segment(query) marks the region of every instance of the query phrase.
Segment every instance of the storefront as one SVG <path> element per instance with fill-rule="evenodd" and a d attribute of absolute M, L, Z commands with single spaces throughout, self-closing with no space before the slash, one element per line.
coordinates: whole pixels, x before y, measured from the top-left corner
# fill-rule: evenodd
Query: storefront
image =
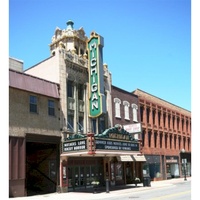
<path fill-rule="evenodd" d="M 139 142 L 133 138 L 131 136 L 128 132 L 121 128 L 114 127 L 106 130 L 101 134 L 96 135 L 92 134 L 82 135 L 78 134 L 75 136 L 67 139 L 62 145 L 63 146 L 62 150 L 60 168 L 60 188 L 61 192 L 74 191 L 81 189 L 85 189 L 93 187 L 92 182 L 96 181 L 99 182 L 99 186 L 105 186 L 107 178 L 111 187 L 118 185 L 122 185 L 132 183 L 135 177 L 142 179 L 142 168 L 143 164 L 146 160 L 144 156 L 140 155 L 139 148 Z"/>
<path fill-rule="evenodd" d="M 179 157 L 177 156 L 166 156 L 166 165 L 167 179 L 173 178 L 177 178 L 180 177 L 179 166 Z"/>

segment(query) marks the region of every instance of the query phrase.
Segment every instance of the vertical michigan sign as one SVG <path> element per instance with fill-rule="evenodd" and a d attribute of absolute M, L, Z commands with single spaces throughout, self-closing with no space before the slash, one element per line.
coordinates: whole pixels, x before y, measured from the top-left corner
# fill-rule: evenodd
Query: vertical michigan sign
<path fill-rule="evenodd" d="M 88 42 L 89 72 L 89 116 L 94 118 L 99 116 L 103 113 L 105 113 L 105 105 L 104 86 L 104 82 L 103 61 L 103 53 L 102 49 L 104 44 L 103 43 L 103 37 L 93 32 L 92 32 L 90 38 Z"/>

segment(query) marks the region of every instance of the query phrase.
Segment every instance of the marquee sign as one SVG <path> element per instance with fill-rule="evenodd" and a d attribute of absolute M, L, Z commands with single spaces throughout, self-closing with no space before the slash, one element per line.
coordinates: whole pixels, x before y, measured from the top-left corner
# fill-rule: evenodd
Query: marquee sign
<path fill-rule="evenodd" d="M 64 142 L 63 145 L 63 152 L 74 151 L 86 150 L 87 148 L 87 141 L 85 140 L 76 140 L 78 141 L 74 141 Z"/>
<path fill-rule="evenodd" d="M 99 149 L 108 150 L 112 150 L 129 151 L 139 151 L 139 143 L 127 142 L 118 141 L 110 140 L 96 139 L 95 142 L 96 146 L 96 150 Z"/>
<path fill-rule="evenodd" d="M 89 71 L 89 116 L 94 118 L 99 116 L 103 113 L 105 112 L 105 100 L 104 91 L 103 66 L 103 56 L 102 49 L 104 44 L 103 43 L 103 37 L 93 32 L 91 35 L 91 37 L 88 42 Z"/>

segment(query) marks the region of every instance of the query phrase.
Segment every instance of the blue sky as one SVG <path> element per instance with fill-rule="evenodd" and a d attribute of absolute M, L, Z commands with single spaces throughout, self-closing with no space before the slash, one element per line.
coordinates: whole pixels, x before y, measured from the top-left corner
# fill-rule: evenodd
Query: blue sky
<path fill-rule="evenodd" d="M 71 1 L 63 0 L 45 0 L 41 1 L 35 0 L 9 0 L 9 56 L 19 59 L 24 61 L 24 70 L 49 57 L 50 53 L 49 44 L 56 28 L 65 29 L 67 20 L 73 20 L 75 29 L 83 27 L 88 37 L 93 30 L 100 34 L 104 38 L 103 61 L 108 64 L 109 71 L 112 73 L 112 84 L 127 91 L 131 92 L 138 88 L 142 90 L 174 104 L 187 110 L 191 110 L 191 0 L 125 0 L 121 1 L 117 0 L 103 0 L 99 1 L 85 0 L 75 0 Z"/>

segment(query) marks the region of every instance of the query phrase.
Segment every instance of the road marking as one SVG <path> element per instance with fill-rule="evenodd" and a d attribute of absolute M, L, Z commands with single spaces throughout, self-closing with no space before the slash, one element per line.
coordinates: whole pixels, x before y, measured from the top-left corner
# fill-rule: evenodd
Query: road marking
<path fill-rule="evenodd" d="M 191 190 L 186 191 L 182 192 L 181 192 L 169 195 L 167 195 L 155 198 L 149 200 L 158 200 L 167 199 L 171 197 L 179 196 L 189 193 L 191 193 Z"/>

